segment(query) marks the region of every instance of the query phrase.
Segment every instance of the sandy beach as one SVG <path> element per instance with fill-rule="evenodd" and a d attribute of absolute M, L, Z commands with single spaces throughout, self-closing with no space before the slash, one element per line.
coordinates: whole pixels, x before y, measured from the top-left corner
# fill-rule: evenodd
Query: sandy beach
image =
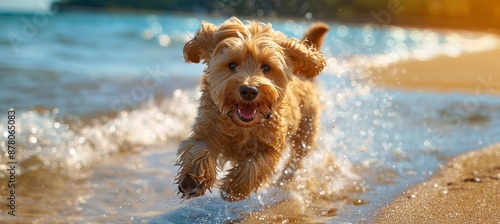
<path fill-rule="evenodd" d="M 428 180 L 408 190 L 394 201 L 385 207 L 377 214 L 375 223 L 440 223 L 444 222 L 459 223 L 500 223 L 500 144 L 499 144 L 477 151 L 473 151 L 457 157 L 448 162 L 438 173 Z"/>
<path fill-rule="evenodd" d="M 444 222 L 459 223 L 500 223 L 500 143 L 483 149 L 476 149 L 468 153 L 453 158 L 436 174 L 429 179 L 408 189 L 400 196 L 377 213 L 374 223 L 440 223 Z M 426 61 L 407 61 L 371 70 L 369 79 L 378 85 L 388 88 L 404 89 L 417 91 L 460 92 L 476 95 L 500 95 L 500 50 L 493 50 L 463 55 L 455 58 L 447 57 L 441 57 Z"/>
<path fill-rule="evenodd" d="M 410 60 L 390 65 L 384 68 L 376 68 L 371 70 L 369 79 L 375 83 L 392 88 L 431 91 L 438 91 L 447 92 L 456 91 L 482 95 L 494 94 L 499 96 L 500 92 L 500 49 L 467 54 L 455 58 L 449 57 L 440 57 L 425 61 Z"/>

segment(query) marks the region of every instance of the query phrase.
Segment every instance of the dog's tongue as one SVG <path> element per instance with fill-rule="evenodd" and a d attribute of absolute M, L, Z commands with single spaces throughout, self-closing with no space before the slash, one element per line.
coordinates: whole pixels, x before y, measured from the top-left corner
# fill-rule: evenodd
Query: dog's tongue
<path fill-rule="evenodd" d="M 256 107 L 250 104 L 239 104 L 238 107 L 238 111 L 239 113 L 243 118 L 250 119 L 256 114 Z"/>

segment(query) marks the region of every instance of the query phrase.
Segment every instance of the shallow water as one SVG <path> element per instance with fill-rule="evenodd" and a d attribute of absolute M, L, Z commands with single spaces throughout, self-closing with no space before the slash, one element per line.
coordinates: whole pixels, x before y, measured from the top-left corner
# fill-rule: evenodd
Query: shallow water
<path fill-rule="evenodd" d="M 1 221 L 46 223 L 63 222 L 179 223 L 188 222 L 219 223 L 226 221 L 276 222 L 285 220 L 303 222 L 369 222 L 374 212 L 410 186 L 429 177 L 450 157 L 500 141 L 500 98 L 491 96 L 383 89 L 365 81 L 364 68 L 410 59 L 427 59 L 440 55 L 457 56 L 464 53 L 498 47 L 499 39 L 489 34 L 343 24 L 330 22 L 331 29 L 324 47 L 329 65 L 318 81 L 324 107 L 318 150 L 307 157 L 304 167 L 290 185 L 279 188 L 265 188 L 249 200 L 239 203 L 224 203 L 216 191 L 201 198 L 185 201 L 179 200 L 174 184 L 176 144 L 188 135 L 194 119 L 199 94 L 197 88 L 203 65 L 183 63 L 182 48 L 187 38 L 199 28 L 201 19 L 220 24 L 224 19 L 195 17 L 187 15 L 67 12 L 48 16 L 46 23 L 39 23 L 35 30 L 26 30 L 26 21 L 33 21 L 30 15 L 0 15 L 0 44 L 0 122 L 7 125 L 7 109 L 16 109 L 17 206 L 15 218 L 8 215 L 6 206 L 0 206 Z M 8 203 L 3 198 L 8 192 L 7 182 L 6 125 L 0 125 L 2 161 L 0 165 L 0 183 L 1 205 Z M 281 20 L 267 21 L 288 35 L 299 37 L 309 23 L 305 21 Z M 22 38 L 17 41 L 12 44 L 12 37 Z"/>

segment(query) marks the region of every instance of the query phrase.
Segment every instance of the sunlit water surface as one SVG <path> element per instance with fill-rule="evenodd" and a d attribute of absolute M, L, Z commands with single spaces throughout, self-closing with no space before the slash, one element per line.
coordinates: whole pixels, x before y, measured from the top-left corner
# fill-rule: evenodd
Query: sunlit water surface
<path fill-rule="evenodd" d="M 345 24 L 333 22 L 323 50 L 328 60 L 328 67 L 317 81 L 324 107 L 318 149 L 305 160 L 305 167 L 288 186 L 263 189 L 246 201 L 239 203 L 228 203 L 221 200 L 216 190 L 203 197 L 185 201 L 180 200 L 173 182 L 176 147 L 179 141 L 188 136 L 196 112 L 199 78 L 204 65 L 183 63 L 182 45 L 199 27 L 202 19 L 219 24 L 223 19 L 184 15 L 67 12 L 51 16 L 35 30 L 26 30 L 25 23 L 33 19 L 30 15 L 0 15 L 0 124 L 7 124 L 7 109 L 16 108 L 17 209 L 15 218 L 8 216 L 3 195 L 0 213 L 1 220 L 42 223 L 62 222 L 171 223 L 219 223 L 227 221 L 266 222 L 296 221 L 301 222 L 369 222 L 376 211 L 408 187 L 429 177 L 450 157 L 464 152 L 481 148 L 500 141 L 500 98 L 484 95 L 469 95 L 461 93 L 439 93 L 391 90 L 378 87 L 366 81 L 366 67 L 381 66 L 403 60 L 414 59 L 424 60 L 441 55 L 456 57 L 464 53 L 498 47 L 498 38 L 487 34 Z M 291 36 L 300 37 L 310 22 L 284 19 L 271 21 L 274 28 Z M 0 194 L 7 195 L 6 125 L 0 125 L 2 161 L 0 167 Z"/>

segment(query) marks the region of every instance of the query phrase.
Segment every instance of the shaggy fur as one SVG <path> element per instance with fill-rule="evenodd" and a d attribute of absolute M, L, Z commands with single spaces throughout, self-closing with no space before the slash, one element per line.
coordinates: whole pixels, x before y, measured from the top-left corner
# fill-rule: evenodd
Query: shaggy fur
<path fill-rule="evenodd" d="M 327 25 L 320 23 L 313 24 L 306 33 L 302 41 L 292 38 L 288 38 L 282 33 L 273 30 L 270 24 L 251 22 L 243 23 L 238 19 L 233 17 L 219 26 L 204 22 L 193 38 L 184 47 L 185 61 L 197 63 L 201 61 L 207 65 L 201 80 L 201 88 L 202 94 L 196 120 L 190 137 L 179 145 L 177 163 L 180 167 L 176 179 L 179 191 L 184 199 L 201 196 L 216 184 L 217 173 L 228 160 L 233 166 L 220 181 L 221 197 L 227 201 L 239 201 L 247 198 L 265 184 L 275 172 L 276 166 L 287 144 L 291 147 L 291 155 L 279 182 L 287 182 L 299 167 L 301 159 L 315 146 L 315 137 L 319 127 L 320 102 L 311 80 L 321 72 L 325 66 L 325 60 L 317 49 L 321 44 L 328 29 Z"/>

